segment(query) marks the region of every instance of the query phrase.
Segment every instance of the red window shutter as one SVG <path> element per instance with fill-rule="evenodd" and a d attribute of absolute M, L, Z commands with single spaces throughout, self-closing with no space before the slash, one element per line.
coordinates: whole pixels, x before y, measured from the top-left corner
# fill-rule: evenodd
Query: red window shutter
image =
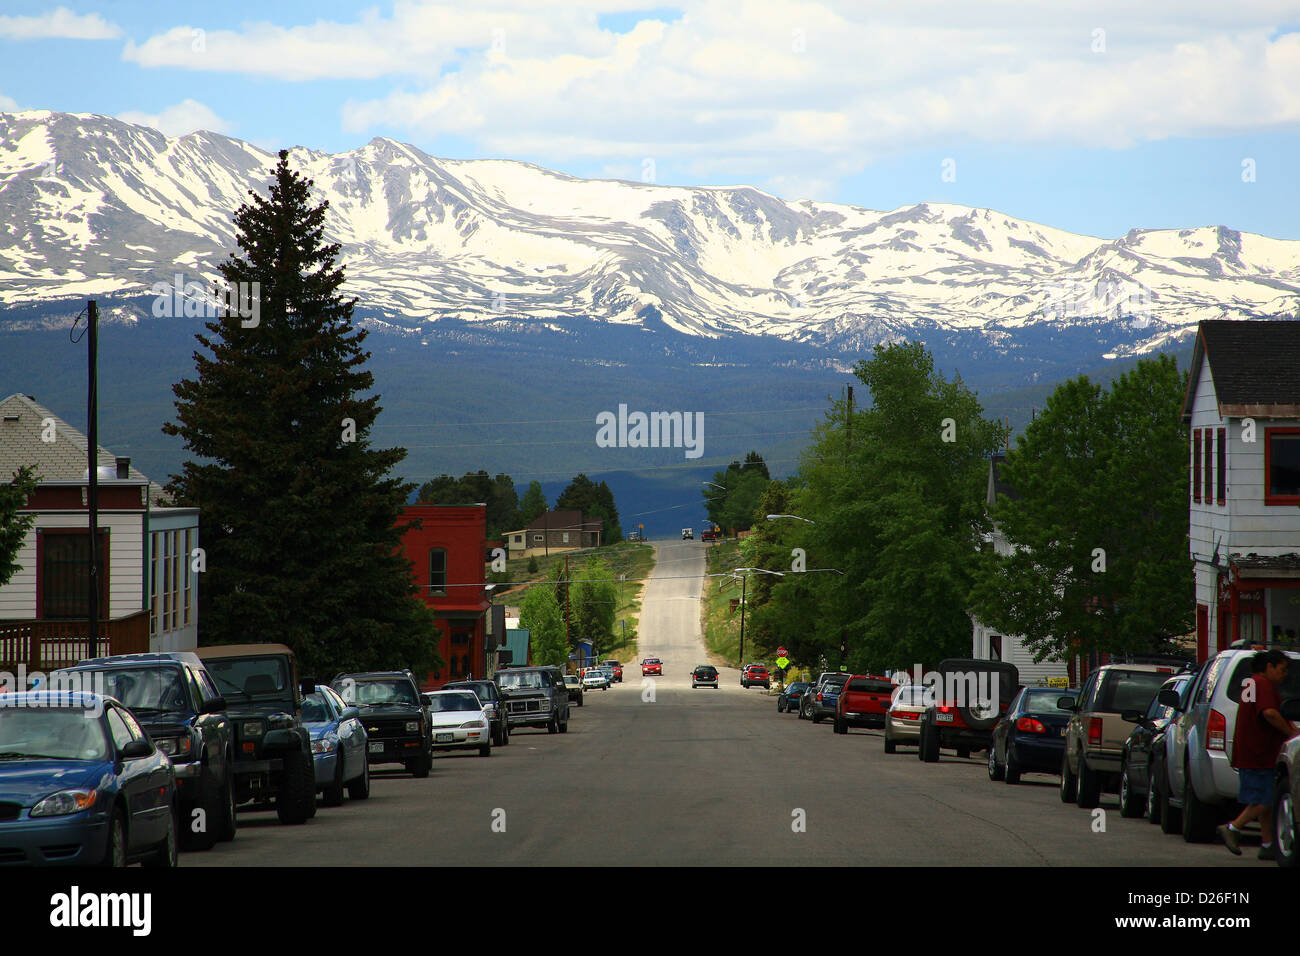
<path fill-rule="evenodd" d="M 1193 438 L 1192 473 L 1193 483 L 1193 500 L 1198 503 L 1202 501 L 1201 490 L 1201 429 L 1193 429 Z"/>
<path fill-rule="evenodd" d="M 1226 504 L 1226 450 L 1225 429 L 1220 427 L 1217 431 L 1217 502 L 1221 505 Z"/>

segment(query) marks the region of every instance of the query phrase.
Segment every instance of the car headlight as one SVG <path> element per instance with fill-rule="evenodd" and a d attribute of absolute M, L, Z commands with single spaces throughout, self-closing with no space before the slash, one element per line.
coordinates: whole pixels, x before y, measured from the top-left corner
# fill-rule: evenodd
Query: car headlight
<path fill-rule="evenodd" d="M 192 739 L 188 736 L 182 737 L 164 737 L 154 740 L 158 750 L 170 757 L 186 757 L 192 753 Z"/>
<path fill-rule="evenodd" d="M 263 735 L 264 729 L 263 721 L 250 721 L 244 723 L 242 726 L 243 735 L 249 737 L 258 737 Z"/>
<path fill-rule="evenodd" d="M 313 754 L 323 754 L 331 752 L 333 748 L 333 743 L 328 737 L 322 737 L 312 741 L 311 748 Z"/>
<path fill-rule="evenodd" d="M 487 722 L 480 720 L 471 720 L 465 722 L 460 725 L 460 729 L 474 729 L 476 728 L 480 729 L 487 726 Z"/>
<path fill-rule="evenodd" d="M 95 803 L 97 796 L 97 789 L 73 789 L 58 792 L 43 799 L 33 807 L 30 813 L 31 817 L 46 817 L 72 814 L 91 808 Z"/>
<path fill-rule="evenodd" d="M 405 725 L 405 731 L 409 733 L 417 733 L 421 732 L 421 721 L 415 720 L 417 721 L 408 721 Z"/>

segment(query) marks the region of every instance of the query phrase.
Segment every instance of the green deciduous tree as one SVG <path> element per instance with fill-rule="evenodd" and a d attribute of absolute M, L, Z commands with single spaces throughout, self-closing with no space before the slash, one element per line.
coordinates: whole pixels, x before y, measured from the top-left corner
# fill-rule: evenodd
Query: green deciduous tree
<path fill-rule="evenodd" d="M 539 665 L 552 665 L 563 666 L 566 662 L 568 653 L 565 640 L 565 628 L 562 603 L 557 600 L 555 581 L 550 585 L 543 584 L 530 588 L 523 598 L 520 609 L 520 625 L 529 630 L 533 662 Z M 556 582 L 562 570 L 557 566 L 556 571 Z"/>
<path fill-rule="evenodd" d="M 545 513 L 549 507 L 539 481 L 530 482 L 519 504 L 520 519 L 519 526 L 524 527 L 531 523 Z"/>
<path fill-rule="evenodd" d="M 14 472 L 9 483 L 0 483 L 0 586 L 5 585 L 22 566 L 17 563 L 16 557 L 35 521 L 35 514 L 22 514 L 21 509 L 25 507 L 28 499 L 36 490 L 37 478 L 33 468 L 25 466 Z"/>
<path fill-rule="evenodd" d="M 584 473 L 576 476 L 573 480 L 556 499 L 555 510 L 580 510 L 584 516 L 584 520 L 603 519 L 603 540 L 605 544 L 613 544 L 622 540 L 622 533 L 612 491 L 604 481 L 595 484 Z"/>
<path fill-rule="evenodd" d="M 582 639 L 589 640 L 598 651 L 608 647 L 611 640 L 619 602 L 619 593 L 612 571 L 601 561 L 593 556 L 583 563 L 571 587 L 569 641 L 572 648 Z"/>

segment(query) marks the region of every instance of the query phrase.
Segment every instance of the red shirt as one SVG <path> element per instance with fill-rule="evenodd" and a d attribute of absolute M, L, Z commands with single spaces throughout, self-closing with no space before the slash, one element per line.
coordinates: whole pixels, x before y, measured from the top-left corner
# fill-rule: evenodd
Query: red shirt
<path fill-rule="evenodd" d="M 1273 769 L 1282 745 L 1286 738 L 1284 734 L 1263 718 L 1263 713 L 1271 708 L 1280 712 L 1281 704 L 1280 696 L 1276 688 L 1263 674 L 1252 674 L 1250 678 L 1254 685 L 1254 700 L 1249 700 L 1249 687 L 1243 687 L 1242 701 L 1239 705 L 1234 732 L 1232 766 L 1238 769 Z"/>

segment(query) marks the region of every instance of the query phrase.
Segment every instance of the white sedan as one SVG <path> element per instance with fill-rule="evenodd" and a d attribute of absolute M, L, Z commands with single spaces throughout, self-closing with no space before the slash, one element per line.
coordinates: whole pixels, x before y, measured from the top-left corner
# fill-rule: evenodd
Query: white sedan
<path fill-rule="evenodd" d="M 470 690 L 434 691 L 425 695 L 432 733 L 432 749 L 436 751 L 477 748 L 480 756 L 490 756 L 492 744 L 489 715 L 476 694 Z"/>
<path fill-rule="evenodd" d="M 608 675 L 600 669 L 594 668 L 588 668 L 584 673 L 582 679 L 584 690 L 595 689 L 601 689 L 608 690 L 610 686 L 610 679 Z"/>

